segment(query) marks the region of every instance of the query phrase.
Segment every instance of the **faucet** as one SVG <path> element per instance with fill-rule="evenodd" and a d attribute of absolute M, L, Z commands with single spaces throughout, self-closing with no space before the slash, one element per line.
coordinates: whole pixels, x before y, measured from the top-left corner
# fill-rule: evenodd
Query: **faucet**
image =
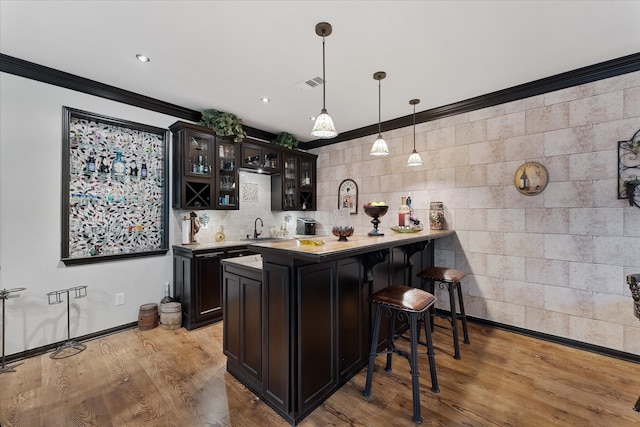
<path fill-rule="evenodd" d="M 259 217 L 257 217 L 254 222 L 254 239 L 256 239 L 262 234 L 263 220 Z M 262 232 L 258 233 L 257 228 L 257 223 L 259 219 L 261 226 L 261 231 Z"/>

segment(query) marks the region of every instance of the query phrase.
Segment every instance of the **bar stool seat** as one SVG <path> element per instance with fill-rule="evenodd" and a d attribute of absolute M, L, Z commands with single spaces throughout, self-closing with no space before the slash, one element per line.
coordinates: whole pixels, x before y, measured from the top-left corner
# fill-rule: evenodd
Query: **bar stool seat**
<path fill-rule="evenodd" d="M 465 276 L 464 272 L 452 268 L 440 267 L 431 267 L 417 274 L 422 280 L 422 288 L 433 294 L 435 290 L 435 283 L 438 282 L 447 286 L 449 298 L 451 313 L 448 319 L 452 327 L 454 346 L 454 359 L 461 359 L 460 354 L 458 332 L 458 317 L 461 319 L 463 328 L 464 341 L 465 345 L 470 343 L 467 326 L 466 316 L 460 282 Z M 455 295 L 457 289 L 457 297 L 460 311 L 460 315 L 457 314 Z M 433 329 L 433 310 L 432 308 L 431 318 L 432 322 L 431 326 Z"/>
<path fill-rule="evenodd" d="M 413 408 L 413 422 L 421 425 L 420 405 L 419 372 L 417 358 L 418 354 L 417 349 L 419 336 L 418 319 L 424 320 L 427 349 L 431 376 L 432 392 L 439 393 L 438 388 L 434 352 L 431 335 L 429 310 L 437 299 L 431 294 L 423 290 L 406 286 L 390 286 L 379 291 L 370 296 L 368 300 L 375 305 L 375 313 L 370 354 L 365 388 L 363 394 L 366 398 L 371 396 L 372 377 L 376 358 L 378 354 L 387 354 L 387 360 L 385 371 L 390 372 L 393 353 L 401 355 L 409 361 L 412 378 Z M 410 332 L 410 352 L 408 353 L 395 347 L 394 341 L 396 337 L 394 335 L 396 315 L 405 316 L 408 320 Z M 386 309 L 389 313 L 389 327 L 386 351 L 378 353 L 377 349 L 382 309 Z"/>

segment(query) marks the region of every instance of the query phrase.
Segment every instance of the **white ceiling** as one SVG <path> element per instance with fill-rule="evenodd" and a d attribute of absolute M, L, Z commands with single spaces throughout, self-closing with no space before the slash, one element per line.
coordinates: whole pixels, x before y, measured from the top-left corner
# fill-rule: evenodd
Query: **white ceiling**
<path fill-rule="evenodd" d="M 419 112 L 640 51 L 640 1 L 166 1 L 0 1 L 0 52 L 194 110 L 214 108 L 236 114 L 249 126 L 275 133 L 287 131 L 302 141 L 310 140 L 311 116 L 318 114 L 322 106 L 322 89 L 301 90 L 296 84 L 322 74 L 322 39 L 314 33 L 316 23 L 326 21 L 333 25 L 333 34 L 326 38 L 326 106 L 340 132 L 378 123 L 378 83 L 372 77 L 375 71 L 385 71 L 388 77 L 382 81 L 382 122 L 413 113 L 408 100 L 420 97 Z M 134 58 L 140 52 L 152 58 L 145 65 Z M 267 105 L 259 101 L 264 95 L 273 101 Z"/>

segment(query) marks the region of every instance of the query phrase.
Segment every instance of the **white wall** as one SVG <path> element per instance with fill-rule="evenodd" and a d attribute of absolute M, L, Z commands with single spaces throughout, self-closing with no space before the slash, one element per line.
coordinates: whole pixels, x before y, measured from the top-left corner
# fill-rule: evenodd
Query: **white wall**
<path fill-rule="evenodd" d="M 345 178 L 354 178 L 359 185 L 359 205 L 369 200 L 384 200 L 392 207 L 380 223 L 382 228 L 394 225 L 401 196 L 410 192 L 417 216 L 425 222 L 430 201 L 444 201 L 449 225 L 457 231 L 454 238 L 436 240 L 436 264 L 455 267 L 467 273 L 463 283 L 467 313 L 473 316 L 640 355 L 640 322 L 634 317 L 632 301 L 625 277 L 632 273 L 640 273 L 640 210 L 617 198 L 617 141 L 629 139 L 640 127 L 640 72 L 629 74 L 417 125 L 416 144 L 426 165 L 416 168 L 405 167 L 406 161 L 413 148 L 413 128 L 409 127 L 383 133 L 392 154 L 386 158 L 373 158 L 368 154 L 376 135 L 311 150 L 318 155 L 319 209 L 325 212 L 335 208 L 339 183 Z M 542 195 L 530 196 L 521 195 L 513 185 L 515 170 L 526 161 L 538 161 L 547 167 L 551 181 Z M 354 218 L 359 233 L 371 230 L 370 219 L 360 211 Z M 447 307 L 446 299 L 438 292 L 440 306 Z"/>
<path fill-rule="evenodd" d="M 87 284 L 88 298 L 71 301 L 71 337 L 76 337 L 137 321 L 140 304 L 159 301 L 164 294 L 164 283 L 172 280 L 171 249 L 166 255 L 69 267 L 60 262 L 61 217 L 62 107 L 66 106 L 108 116 L 165 128 L 175 122 L 176 118 L 0 72 L 0 288 L 27 287 L 18 298 L 9 299 L 6 304 L 6 354 L 9 355 L 67 339 L 66 304 L 48 305 L 47 292 Z M 223 225 L 228 239 L 236 239 L 253 231 L 254 218 L 260 216 L 264 221 L 265 236 L 270 226 L 280 227 L 284 222 L 284 212 L 270 212 L 270 177 L 241 173 L 241 182 L 258 184 L 259 199 L 241 201 L 241 211 L 206 211 L 211 218 L 208 229 L 197 234 L 200 242 L 212 242 L 216 231 Z M 170 210 L 170 242 L 180 244 L 180 217 L 184 212 Z M 125 292 L 125 306 L 115 306 L 115 293 Z M 295 231 L 296 211 L 292 213 L 291 234 Z"/>

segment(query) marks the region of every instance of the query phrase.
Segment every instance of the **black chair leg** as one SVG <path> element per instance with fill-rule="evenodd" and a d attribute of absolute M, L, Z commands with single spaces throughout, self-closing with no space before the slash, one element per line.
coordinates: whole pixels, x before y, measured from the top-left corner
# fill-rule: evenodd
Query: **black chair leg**
<path fill-rule="evenodd" d="M 460 354 L 459 345 L 459 341 L 457 323 L 457 313 L 456 308 L 454 291 L 455 291 L 453 284 L 447 283 L 448 288 L 449 292 L 449 296 L 451 315 L 451 323 L 453 335 L 454 347 L 454 359 L 461 359 Z"/>
<path fill-rule="evenodd" d="M 470 342 L 468 333 L 466 316 L 461 288 L 461 284 L 457 281 L 456 285 L 459 304 L 462 322 L 464 339 L 464 344 L 469 344 Z"/>
<path fill-rule="evenodd" d="M 419 374 L 417 354 L 418 337 L 417 324 L 417 313 L 408 313 L 410 332 L 410 364 L 412 379 L 412 389 L 413 411 L 413 422 L 421 425 L 422 421 L 420 410 L 420 397 Z"/>
<path fill-rule="evenodd" d="M 434 393 L 439 393 L 435 361 L 435 353 L 432 340 L 432 336 L 430 332 L 429 319 L 430 318 L 429 313 L 424 313 L 424 325 L 426 337 L 427 351 L 429 362 L 432 386 L 431 389 Z"/>
<path fill-rule="evenodd" d="M 376 356 L 377 354 L 377 345 L 379 334 L 381 315 L 381 309 L 379 305 L 376 305 L 376 309 L 374 321 L 371 348 L 369 357 L 369 361 L 366 381 L 365 388 L 363 392 L 363 396 L 370 397 L 371 393 L 372 379 Z"/>
<path fill-rule="evenodd" d="M 392 372 L 392 358 L 395 347 L 394 341 L 395 335 L 395 311 L 392 310 L 390 313 L 390 317 L 388 323 L 387 351 L 387 359 L 385 369 L 386 372 Z"/>

